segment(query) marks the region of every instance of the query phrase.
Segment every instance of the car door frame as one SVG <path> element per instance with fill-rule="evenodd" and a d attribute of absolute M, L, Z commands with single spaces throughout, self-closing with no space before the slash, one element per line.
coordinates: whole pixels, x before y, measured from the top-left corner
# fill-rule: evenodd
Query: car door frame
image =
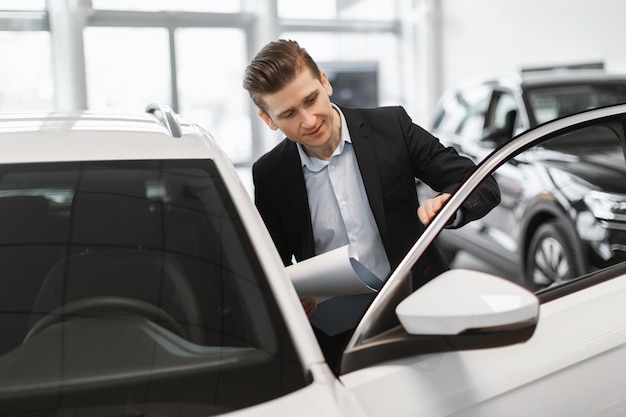
<path fill-rule="evenodd" d="M 626 150 L 626 104 L 595 109 L 553 121 L 526 132 L 496 149 L 488 158 L 479 163 L 478 167 L 471 177 L 465 181 L 422 234 L 388 280 L 366 312 L 345 349 L 342 361 L 341 374 L 387 361 L 427 353 L 434 353 L 441 350 L 441 344 L 434 342 L 431 349 L 424 349 L 424 340 L 407 341 L 408 336 L 400 331 L 400 335 L 390 342 L 386 349 L 382 349 L 376 338 L 383 331 L 388 331 L 395 315 L 395 308 L 399 302 L 407 296 L 410 291 L 408 285 L 411 269 L 460 207 L 463 202 L 482 180 L 511 158 L 532 147 L 559 135 L 592 125 L 603 124 L 613 129 L 621 140 Z M 581 281 L 570 291 L 577 292 L 594 285 L 594 280 Z M 374 355 L 362 355 L 368 349 L 375 353 Z M 565 295 L 570 294 L 565 290 L 559 290 Z"/>

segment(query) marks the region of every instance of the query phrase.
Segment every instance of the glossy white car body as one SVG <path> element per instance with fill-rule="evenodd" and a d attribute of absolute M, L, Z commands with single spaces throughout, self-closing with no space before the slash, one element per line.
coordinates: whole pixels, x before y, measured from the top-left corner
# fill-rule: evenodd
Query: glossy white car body
<path fill-rule="evenodd" d="M 288 331 L 285 337 L 294 344 L 299 364 L 308 379 L 308 385 L 273 400 L 226 413 L 235 416 L 424 416 L 618 416 L 626 414 L 626 265 L 620 264 L 535 296 L 513 282 L 473 271 L 451 270 L 412 294 L 397 307 L 407 273 L 479 180 L 498 166 L 506 156 L 528 146 L 559 129 L 600 120 L 624 129 L 626 105 L 568 117 L 524 134 L 495 153 L 456 194 L 415 245 L 403 263 L 395 271 L 366 314 L 349 345 L 338 377 L 328 368 L 295 291 L 250 196 L 233 167 L 206 131 L 173 115 L 167 108 L 151 108 L 157 117 L 150 115 L 122 116 L 88 114 L 8 115 L 0 117 L 0 164 L 66 161 L 99 161 L 181 159 L 213 159 L 255 253 Z M 381 316 L 395 316 L 396 310 L 404 327 L 380 325 Z M 188 415 L 165 407 L 159 411 L 160 415 Z M 0 401 L 10 388 L 0 386 Z"/>
<path fill-rule="evenodd" d="M 505 347 L 428 355 L 418 358 L 408 358 L 343 375 L 340 380 L 358 396 L 368 415 L 421 416 L 487 416 L 496 415 L 519 416 L 537 415 L 548 416 L 618 416 L 626 412 L 626 349 L 623 299 L 626 295 L 626 275 L 579 293 L 543 304 L 540 310 L 540 319 L 534 335 L 528 342 Z"/>

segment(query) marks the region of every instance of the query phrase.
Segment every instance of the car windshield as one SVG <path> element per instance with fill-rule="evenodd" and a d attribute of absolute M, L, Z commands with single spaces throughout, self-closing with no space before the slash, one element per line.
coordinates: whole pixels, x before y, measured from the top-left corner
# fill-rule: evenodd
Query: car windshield
<path fill-rule="evenodd" d="M 587 83 L 582 83 L 567 85 L 536 87 L 528 87 L 526 91 L 530 108 L 530 117 L 534 119 L 533 127 L 558 118 L 568 116 L 583 111 L 615 104 L 626 103 L 626 82 Z"/>
<path fill-rule="evenodd" d="M 0 331 L 0 408 L 6 414 L 71 415 L 122 416 L 129 415 L 160 415 L 205 416 L 227 412 L 273 399 L 304 386 L 307 382 L 259 263 L 215 164 L 209 160 L 160 161 L 124 161 L 11 164 L 0 166 Z"/>

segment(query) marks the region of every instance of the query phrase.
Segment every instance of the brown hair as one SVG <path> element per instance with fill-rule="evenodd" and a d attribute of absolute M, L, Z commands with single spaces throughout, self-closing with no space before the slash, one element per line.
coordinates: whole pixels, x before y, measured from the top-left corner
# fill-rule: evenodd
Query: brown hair
<path fill-rule="evenodd" d="M 300 47 L 296 41 L 280 39 L 269 43 L 263 47 L 251 61 L 245 70 L 243 86 L 249 93 L 252 100 L 259 109 L 266 111 L 266 106 L 262 96 L 277 92 L 290 82 L 304 69 L 308 68 L 314 76 L 321 80 L 321 75 L 318 66 L 305 49 Z"/>

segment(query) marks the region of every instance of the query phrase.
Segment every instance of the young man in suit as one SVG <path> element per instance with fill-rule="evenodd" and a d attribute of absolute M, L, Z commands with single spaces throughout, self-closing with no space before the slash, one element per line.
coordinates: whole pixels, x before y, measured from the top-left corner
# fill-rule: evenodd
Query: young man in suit
<path fill-rule="evenodd" d="M 354 109 L 336 105 L 330 101 L 333 90 L 326 75 L 305 50 L 292 40 L 278 40 L 263 47 L 246 68 L 243 85 L 258 108 L 258 114 L 270 129 L 281 131 L 287 137 L 253 165 L 255 202 L 285 265 L 291 264 L 292 258 L 300 261 L 348 244 L 353 246 L 361 262 L 383 282 L 404 257 L 428 224 L 454 191 L 475 169 L 473 162 L 458 155 L 454 149 L 445 147 L 433 136 L 412 122 L 403 107 L 382 107 L 370 109 Z M 302 299 L 302 305 L 310 318 L 323 351 L 331 367 L 336 369 L 343 349 L 356 325 L 354 318 L 363 314 L 373 297 L 351 296 L 334 299 L 335 303 L 324 303 L 318 308 L 313 298 Z M 491 179 L 467 200 L 449 227 L 458 227 L 483 216 L 500 202 L 498 185 Z M 422 263 L 415 266 L 413 274 L 414 290 L 449 267 L 433 246 Z M 327 330 L 315 321 L 317 316 L 326 315 L 340 320 L 346 312 L 353 317 L 340 329 Z M 416 189 L 417 178 L 441 194 L 419 204 Z"/>

